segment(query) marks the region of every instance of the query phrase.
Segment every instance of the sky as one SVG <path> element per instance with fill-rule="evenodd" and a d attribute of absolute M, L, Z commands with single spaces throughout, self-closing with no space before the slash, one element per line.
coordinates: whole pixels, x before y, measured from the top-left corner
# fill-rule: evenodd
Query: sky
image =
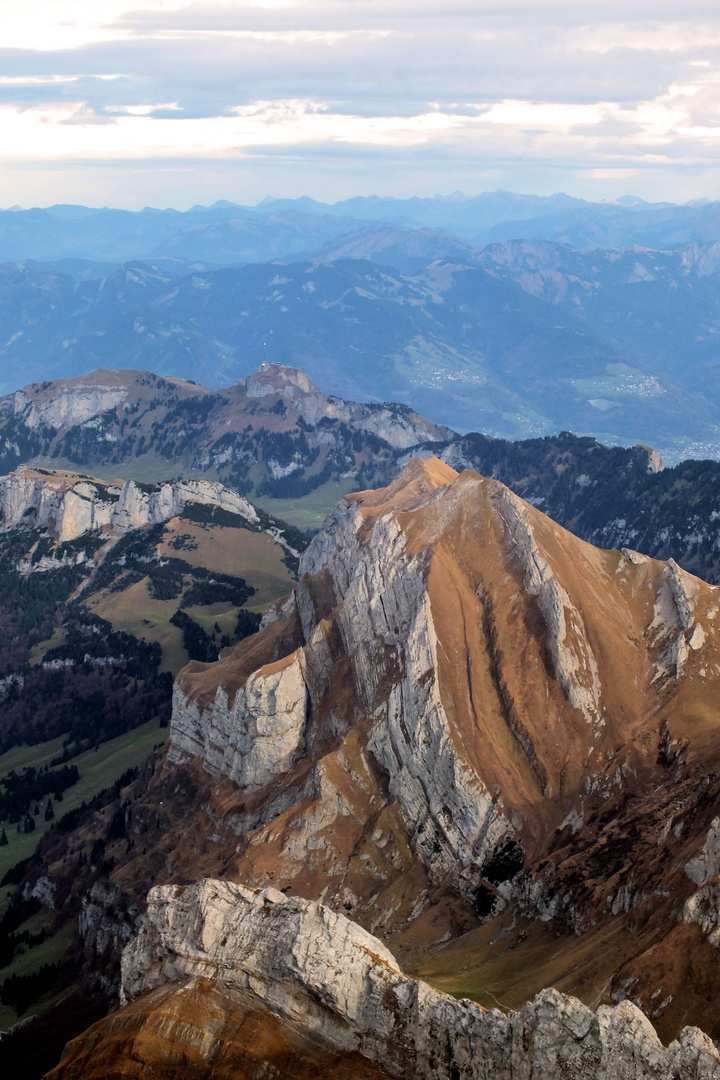
<path fill-rule="evenodd" d="M 255 3 L 189 3 L 179 0 L 5 0 L 0 10 L 0 207 L 65 202 L 138 208 L 147 205 L 182 208 L 224 199 L 251 205 L 267 197 L 309 196 L 331 202 L 357 194 L 408 196 L 504 189 L 542 194 L 560 191 L 590 199 L 612 199 L 629 192 L 650 200 L 720 199 L 720 15 L 716 0 L 681 5 L 660 0 L 496 0 L 267 0 Z"/>

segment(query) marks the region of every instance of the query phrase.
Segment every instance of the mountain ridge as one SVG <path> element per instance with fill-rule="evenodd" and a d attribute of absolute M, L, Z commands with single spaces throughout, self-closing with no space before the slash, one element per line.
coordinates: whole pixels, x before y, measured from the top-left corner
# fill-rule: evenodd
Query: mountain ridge
<path fill-rule="evenodd" d="M 385 488 L 347 494 L 302 555 L 298 585 L 268 610 L 259 629 L 214 663 L 191 661 L 175 682 L 169 746 L 156 752 L 142 777 L 129 780 L 81 814 L 73 832 L 47 831 L 35 857 L 17 871 L 17 894 L 52 901 L 59 924 L 79 911 L 86 969 L 109 1004 L 119 992 L 121 946 L 137 935 L 149 887 L 171 886 L 170 898 L 190 897 L 193 879 L 221 877 L 235 888 L 274 889 L 297 904 L 316 902 L 352 919 L 388 946 L 406 970 L 443 990 L 520 1006 L 548 983 L 589 1003 L 614 1005 L 631 995 L 668 1043 L 690 1021 L 716 1037 L 718 826 L 720 820 L 719 743 L 714 704 L 720 675 L 719 590 L 677 567 L 636 553 L 598 550 L 570 534 L 498 482 L 434 459 L 415 459 Z M 210 978 L 191 991 L 199 1013 L 227 1007 Z M 504 958 L 506 975 L 487 980 L 488 958 L 496 947 Z M 159 991 L 160 1014 L 178 1016 L 174 991 Z M 143 1006 L 130 1006 L 127 1023 L 143 1027 Z M 101 849 L 104 862 L 78 860 L 78 851 Z"/>
<path fill-rule="evenodd" d="M 156 482 L 176 479 L 178 473 L 207 481 L 217 479 L 247 495 L 265 495 L 270 514 L 273 502 L 285 495 L 301 499 L 328 486 L 316 525 L 347 487 L 388 483 L 410 456 L 438 455 L 455 469 L 470 468 L 499 480 L 576 534 L 602 548 L 636 547 L 655 558 L 670 558 L 710 581 L 720 581 L 715 504 L 720 495 L 720 465 L 711 461 L 690 461 L 664 469 L 656 452 L 641 446 L 627 449 L 603 446 L 594 440 L 563 433 L 558 437 L 512 442 L 477 434 L 456 436 L 401 405 L 360 405 L 323 394 L 302 371 L 271 364 L 240 381 L 232 392 L 212 391 L 193 383 L 142 372 L 99 371 L 75 380 L 38 383 L 0 399 L 0 465 L 7 474 L 24 462 L 36 467 L 134 477 L 141 474 Z"/>
<path fill-rule="evenodd" d="M 720 1075 L 720 1056 L 710 1040 L 696 1029 L 686 1027 L 666 1051 L 645 1016 L 629 1001 L 593 1013 L 576 1000 L 545 990 L 518 1013 L 488 1012 L 467 1000 L 457 1001 L 403 975 L 391 953 L 379 941 L 343 917 L 318 904 L 287 897 L 275 889 L 251 890 L 224 882 L 205 881 L 189 888 L 154 888 L 149 898 L 147 919 L 138 936 L 123 949 L 123 1010 L 68 1046 L 51 1080 L 81 1076 L 138 1076 L 142 1067 L 161 1077 L 170 1075 L 175 1060 L 186 1055 L 185 1077 L 225 1075 L 235 1057 L 235 1075 L 247 1074 L 239 1062 L 255 1055 L 241 1031 L 232 1032 L 231 1016 L 251 1004 L 288 1026 L 301 1017 L 308 1041 L 321 1061 L 330 1056 L 358 1059 L 353 1076 L 379 1075 L 434 1080 L 486 1080 L 531 1074 L 539 1080 L 601 1080 L 632 1075 L 633 1080 L 712 1080 Z M 303 1051 L 280 1058 L 277 1035 L 264 1041 L 279 1076 L 294 1077 L 304 1074 Z M 197 1018 L 212 1000 L 217 1015 L 199 1040 L 200 1024 L 183 1024 L 181 1000 L 193 997 Z M 348 1075 L 338 1061 L 324 1066 L 332 1077 Z"/>
<path fill-rule="evenodd" d="M 404 449 L 425 440 L 438 441 L 454 434 L 449 429 L 433 424 L 406 406 L 380 403 L 362 405 L 323 394 L 304 372 L 282 365 L 265 365 L 224 391 L 210 391 L 194 382 L 134 370 L 120 371 L 102 370 L 74 379 L 33 384 L 0 399 L 0 429 L 4 437 L 0 465 L 6 472 L 27 461 L 50 466 L 66 460 L 74 466 L 111 469 L 116 466 L 137 473 L 137 459 L 147 456 L 162 475 L 177 467 L 221 477 L 243 492 L 254 486 L 279 495 L 296 472 L 309 491 L 329 480 L 368 469 L 370 477 L 391 460 L 395 449 Z"/>

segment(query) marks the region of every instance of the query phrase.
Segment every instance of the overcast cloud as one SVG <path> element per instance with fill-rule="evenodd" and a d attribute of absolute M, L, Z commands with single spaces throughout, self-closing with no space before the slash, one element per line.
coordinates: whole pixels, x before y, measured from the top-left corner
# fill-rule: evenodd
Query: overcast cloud
<path fill-rule="evenodd" d="M 147 204 L 183 207 L 220 198 L 252 203 L 268 195 L 309 195 L 329 201 L 360 193 L 405 195 L 479 191 L 497 187 L 544 193 L 560 190 L 590 198 L 611 198 L 630 191 L 650 199 L 720 198 L 720 21 L 716 4 L 695 1 L 686 11 L 671 3 L 609 2 L 396 2 L 327 0 L 313 3 L 220 4 L 154 0 L 26 0 L 22 7 L 0 10 L 0 204 L 45 205 L 58 200 L 135 207 Z"/>

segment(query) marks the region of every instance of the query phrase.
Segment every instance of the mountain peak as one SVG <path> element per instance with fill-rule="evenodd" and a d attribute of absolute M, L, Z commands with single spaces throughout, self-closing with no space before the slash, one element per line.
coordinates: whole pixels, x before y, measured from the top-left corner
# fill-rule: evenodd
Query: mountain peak
<path fill-rule="evenodd" d="M 277 363 L 263 363 L 258 369 L 244 380 L 245 389 L 249 397 L 263 397 L 286 391 L 291 387 L 295 387 L 305 394 L 322 394 L 319 389 L 304 371 L 293 367 Z"/>
<path fill-rule="evenodd" d="M 418 508 L 435 497 L 436 493 L 452 484 L 460 475 L 450 466 L 435 456 L 424 458 L 413 458 L 387 488 L 351 493 L 345 497 L 348 502 L 358 504 L 366 515 L 375 515 L 391 509 L 405 511 Z"/>
<path fill-rule="evenodd" d="M 671 948 L 680 923 L 700 925 L 705 894 L 680 868 L 705 845 L 710 812 L 702 809 L 708 769 L 716 771 L 720 748 L 712 715 L 720 681 L 719 591 L 668 562 L 595 548 L 571 534 L 495 480 L 430 459 L 412 460 L 388 488 L 353 493 L 340 502 L 302 556 L 297 590 L 266 615 L 263 628 L 215 666 L 185 668 L 177 682 L 168 761 L 179 766 L 199 757 L 208 773 L 236 784 L 238 805 L 232 828 L 253 838 L 234 858 L 231 874 L 257 887 L 267 883 L 312 899 L 327 896 L 383 938 L 423 917 L 437 940 L 453 933 L 441 897 L 452 894 L 478 916 L 548 921 L 603 939 L 617 914 L 630 912 L 648 928 L 630 974 L 638 981 L 633 996 L 652 1008 L 657 984 L 650 958 Z M 668 801 L 668 775 L 683 781 L 685 831 L 669 828 L 679 813 Z M 714 915 L 698 933 L 697 949 L 713 955 Z M 675 1000 L 684 987 L 668 975 L 662 989 Z M 593 994 L 605 994 L 609 968 L 593 985 Z M 572 948 L 561 975 L 572 987 Z M 710 1014 L 698 997 L 693 1012 L 706 1023 Z M 618 955 L 606 961 L 617 973 L 624 962 Z"/>

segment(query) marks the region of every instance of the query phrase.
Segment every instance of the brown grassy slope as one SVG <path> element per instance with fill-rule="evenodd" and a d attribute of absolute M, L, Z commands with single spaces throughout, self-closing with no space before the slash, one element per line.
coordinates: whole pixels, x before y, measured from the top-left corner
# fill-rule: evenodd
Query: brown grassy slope
<path fill-rule="evenodd" d="M 596 702 L 591 717 L 572 704 L 557 674 L 547 620 L 531 590 L 512 524 L 512 497 L 502 485 L 432 460 L 413 462 L 389 488 L 345 497 L 361 510 L 365 542 L 378 519 L 392 514 L 407 536 L 408 554 L 429 553 L 427 587 L 439 645 L 437 677 L 450 732 L 460 758 L 498 799 L 521 834 L 527 862 L 550 908 L 556 893 L 565 899 L 554 910 L 561 935 L 571 927 L 587 934 L 621 902 L 633 908 L 615 913 L 621 946 L 588 978 L 588 950 L 562 945 L 567 961 L 532 974 L 533 990 L 555 976 L 590 999 L 619 987 L 621 979 L 637 978 L 637 995 L 653 1012 L 656 987 L 642 971 L 675 926 L 680 905 L 693 888 L 681 867 L 700 847 L 717 806 L 715 776 L 720 774 L 719 661 L 715 627 L 718 589 L 678 572 L 695 601 L 693 623 L 706 638 L 700 650 L 690 649 L 679 678 L 658 673 L 658 663 L 682 628 L 652 623 L 669 571 L 664 563 L 594 549 L 520 501 L 539 554 L 565 596 L 565 646 L 580 657 L 577 680 L 596 683 Z M 304 795 L 270 824 L 251 830 L 231 872 L 254 883 L 279 876 L 307 896 L 323 892 L 329 903 L 349 903 L 355 917 L 386 934 L 399 934 L 417 946 L 417 935 L 402 925 L 411 907 L 408 896 L 390 921 L 379 913 L 380 879 L 389 870 L 372 841 L 350 890 L 348 842 L 361 852 L 374 820 L 394 814 L 393 839 L 407 830 L 366 747 L 367 724 L 353 712 L 360 694 L 352 692 L 353 664 L 338 645 L 333 683 L 313 712 L 315 728 L 334 710 L 353 732 L 321 758 L 323 771 L 334 780 L 319 802 Z M 209 702 L 220 682 L 232 691 L 261 660 L 265 646 L 261 637 L 219 665 L 183 673 L 182 682 L 190 696 Z M 331 595 L 316 600 L 326 638 L 337 643 Z M 330 798 L 345 799 L 354 809 L 352 815 L 326 815 Z M 697 996 L 689 1012 L 701 1010 L 707 1027 L 718 1027 Z M 708 967 L 715 952 L 699 938 L 700 962 Z M 317 838 L 309 852 L 291 840 L 308 832 Z M 677 836 L 665 826 L 681 816 L 689 825 Z M 679 975 L 664 997 L 687 994 Z M 361 809 L 355 798 L 358 786 L 374 793 Z M 432 890 L 419 866 L 418 884 L 428 897 Z M 448 931 L 427 931 L 426 944 Z"/>
<path fill-rule="evenodd" d="M 200 979 L 158 988 L 132 1005 L 98 1023 L 67 1046 L 59 1066 L 47 1074 L 48 1080 L 132 1080 L 150 1075 L 157 1080 L 239 1080 L 259 1076 L 282 1080 L 315 1080 L 319 1075 L 332 1080 L 386 1080 L 391 1073 L 355 1052 L 338 1052 L 317 1035 L 310 1037 L 303 1029 L 301 1018 L 286 1021 L 253 1004 L 252 994 L 230 993 L 209 980 Z"/>

